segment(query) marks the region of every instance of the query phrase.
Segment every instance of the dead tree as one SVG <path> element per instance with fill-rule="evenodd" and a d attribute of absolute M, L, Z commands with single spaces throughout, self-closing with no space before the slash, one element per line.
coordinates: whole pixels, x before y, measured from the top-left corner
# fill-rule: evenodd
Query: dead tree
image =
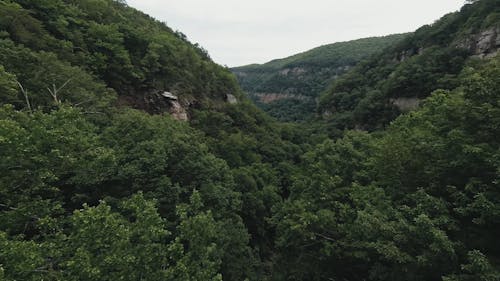
<path fill-rule="evenodd" d="M 28 91 L 29 90 L 25 89 L 19 81 L 16 81 L 19 87 L 25 98 L 25 99 L 29 112 L 32 113 L 32 108 L 29 100 Z"/>
<path fill-rule="evenodd" d="M 52 89 L 48 88 L 47 89 L 53 98 L 56 105 L 60 105 L 61 104 L 61 100 L 58 98 L 58 94 L 71 80 L 72 79 L 68 79 L 62 86 L 58 87 L 57 88 L 55 84 L 52 84 Z"/>

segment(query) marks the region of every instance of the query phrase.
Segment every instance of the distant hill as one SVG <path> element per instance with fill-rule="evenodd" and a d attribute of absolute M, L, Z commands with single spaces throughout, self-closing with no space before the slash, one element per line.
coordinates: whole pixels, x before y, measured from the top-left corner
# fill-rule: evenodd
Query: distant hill
<path fill-rule="evenodd" d="M 334 82 L 321 98 L 319 105 L 319 112 L 330 125 L 338 129 L 353 128 L 368 130 L 374 130 L 382 128 L 401 113 L 416 108 L 421 101 L 437 89 L 454 89 L 458 84 L 463 69 L 478 63 L 483 59 L 495 56 L 500 48 L 500 0 L 484 0 L 465 5 L 460 11 L 446 15 L 431 25 L 424 26 L 395 45 L 387 49 L 381 54 L 366 60 L 354 67 L 350 72 Z"/>
<path fill-rule="evenodd" d="M 331 82 L 351 68 L 361 60 L 381 51 L 385 48 L 395 44 L 407 35 L 399 34 L 383 37 L 377 37 L 361 39 L 347 42 L 343 42 L 326 45 L 298 54 L 282 59 L 274 60 L 264 64 L 255 64 L 232 68 L 231 71 L 236 74 L 242 88 L 256 103 L 260 107 L 281 121 L 302 121 L 314 117 L 316 101 L 320 94 Z"/>

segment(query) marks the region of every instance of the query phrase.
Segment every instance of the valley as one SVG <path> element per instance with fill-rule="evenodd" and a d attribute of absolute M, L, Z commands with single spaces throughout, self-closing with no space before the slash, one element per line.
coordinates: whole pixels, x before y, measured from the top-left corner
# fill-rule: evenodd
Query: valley
<path fill-rule="evenodd" d="M 462 8 L 410 33 L 333 43 L 283 59 L 229 69 L 214 62 L 207 51 L 182 33 L 119 0 L 0 0 L 0 281 L 82 280 L 255 281 L 388 281 L 411 280 L 444 281 L 500 281 L 500 155 L 500 2 L 496 0 L 467 1 Z"/>

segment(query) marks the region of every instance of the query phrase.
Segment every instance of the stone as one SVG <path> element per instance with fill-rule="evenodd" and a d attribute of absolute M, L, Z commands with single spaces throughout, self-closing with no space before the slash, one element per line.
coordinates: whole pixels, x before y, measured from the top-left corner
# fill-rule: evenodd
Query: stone
<path fill-rule="evenodd" d="M 237 98 L 233 95 L 231 94 L 227 94 L 226 97 L 227 102 L 231 104 L 237 104 L 238 102 Z"/>
<path fill-rule="evenodd" d="M 171 101 L 171 106 L 169 110 L 170 115 L 175 119 L 181 121 L 187 121 L 189 120 L 188 115 L 186 111 L 178 101 Z"/>
<path fill-rule="evenodd" d="M 178 97 L 173 94 L 169 92 L 163 92 L 161 95 L 166 98 L 172 100 L 178 100 Z"/>
<path fill-rule="evenodd" d="M 491 28 L 480 33 L 463 39 L 456 43 L 455 44 L 456 47 L 466 49 L 470 51 L 474 56 L 481 58 L 488 58 L 493 57 L 499 52 L 500 46 L 500 28 Z"/>

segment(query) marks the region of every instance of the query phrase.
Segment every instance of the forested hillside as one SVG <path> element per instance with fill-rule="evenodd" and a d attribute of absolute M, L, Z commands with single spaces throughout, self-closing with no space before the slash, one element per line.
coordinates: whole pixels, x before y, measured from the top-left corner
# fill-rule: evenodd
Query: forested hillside
<path fill-rule="evenodd" d="M 257 64 L 232 68 L 231 70 L 237 77 L 242 88 L 257 105 L 267 113 L 281 121 L 305 121 L 314 118 L 316 114 L 317 99 L 320 95 L 334 80 L 354 66 L 360 61 L 380 52 L 386 48 L 396 43 L 406 36 L 405 34 L 382 37 L 374 37 L 326 45 L 295 55 L 282 59 L 278 59 L 261 65 Z"/>
<path fill-rule="evenodd" d="M 278 123 L 247 100 L 230 71 L 212 62 L 206 52 L 170 28 L 119 1 L 109 0 L 0 0 L 0 281 L 55 280 L 289 281 L 363 280 L 500 281 L 500 138 L 500 58 L 491 42 L 487 51 L 473 52 L 479 41 L 494 42 L 497 38 L 485 34 L 499 23 L 498 0 L 479 0 L 465 6 L 460 13 L 449 15 L 434 25 L 421 29 L 394 48 L 418 50 L 420 42 L 444 42 L 430 50 L 463 54 L 456 60 L 421 59 L 425 54 L 394 58 L 386 67 L 390 80 L 429 83 L 429 88 L 401 88 L 401 97 L 419 96 L 419 106 L 408 112 L 396 112 L 385 119 L 386 111 L 372 111 L 370 122 L 359 123 L 348 109 L 333 111 L 339 87 L 345 87 L 344 102 L 363 100 L 371 88 L 352 77 L 360 77 L 379 86 L 387 82 L 382 61 L 369 58 L 333 84 L 322 100 L 327 121 L 304 124 Z M 391 72 L 394 65 L 403 67 L 410 62 L 421 70 Z M 456 48 L 447 43 L 450 37 L 459 38 Z M 441 28 L 437 28 L 449 18 L 457 19 Z M 377 106 L 378 96 L 371 96 L 372 104 Z M 450 35 L 450 23 L 456 32 Z"/>
<path fill-rule="evenodd" d="M 484 1 L 467 1 L 475 4 L 466 5 L 458 12 L 449 14 L 432 24 L 422 27 L 395 46 L 384 51 L 382 55 L 374 57 L 359 64 L 346 75 L 336 81 L 321 97 L 319 111 L 332 126 L 339 129 L 350 128 L 373 130 L 383 128 L 399 114 L 416 108 L 421 101 L 437 89 L 453 89 L 459 85 L 460 75 L 464 69 L 475 63 L 473 58 L 486 58 L 495 56 L 500 48 L 500 0 L 486 0 Z"/>
<path fill-rule="evenodd" d="M 20 1 L 0 1 L 0 95 L 2 107 L 0 115 L 0 280 L 221 280 L 263 280 L 265 271 L 262 261 L 270 258 L 273 239 L 272 228 L 266 220 L 276 202 L 281 200 L 283 182 L 303 151 L 299 132 L 288 126 L 279 126 L 242 97 L 235 78 L 229 71 L 213 63 L 203 49 L 188 42 L 184 36 L 121 2 L 108 0 L 62 0 Z"/>
<path fill-rule="evenodd" d="M 290 188 L 290 194 L 276 210 L 272 220 L 277 229 L 276 243 L 279 255 L 279 280 L 441 280 L 445 281 L 480 280 L 499 280 L 499 260 L 500 248 L 495 242 L 500 233 L 499 151 L 500 121 L 500 61 L 497 57 L 482 65 L 468 68 L 461 74 L 462 78 L 456 90 L 436 90 L 417 111 L 398 117 L 384 132 L 372 133 L 352 131 L 337 140 L 328 140 L 309 151 L 303 157 L 302 168 Z"/>
<path fill-rule="evenodd" d="M 54 99 L 47 93 L 47 87 L 59 89 L 64 86 L 58 100 L 89 108 L 102 107 L 112 103 L 127 105 L 153 112 L 161 112 L 168 109 L 168 103 L 158 94 L 167 91 L 180 97 L 180 104 L 184 107 L 195 106 L 200 107 L 219 101 L 225 101 L 227 95 L 237 93 L 237 86 L 230 73 L 212 62 L 205 51 L 197 45 L 191 45 L 182 33 L 173 31 L 163 24 L 136 10 L 128 8 L 119 1 L 32 1 L 28 0 L 10 1 L 5 0 L 0 2 L 0 60 L 3 66 L 10 74 L 15 75 L 24 88 L 29 89 L 32 107 L 49 107 Z M 12 103 L 18 107 L 25 105 L 24 98 L 13 97 Z"/>

